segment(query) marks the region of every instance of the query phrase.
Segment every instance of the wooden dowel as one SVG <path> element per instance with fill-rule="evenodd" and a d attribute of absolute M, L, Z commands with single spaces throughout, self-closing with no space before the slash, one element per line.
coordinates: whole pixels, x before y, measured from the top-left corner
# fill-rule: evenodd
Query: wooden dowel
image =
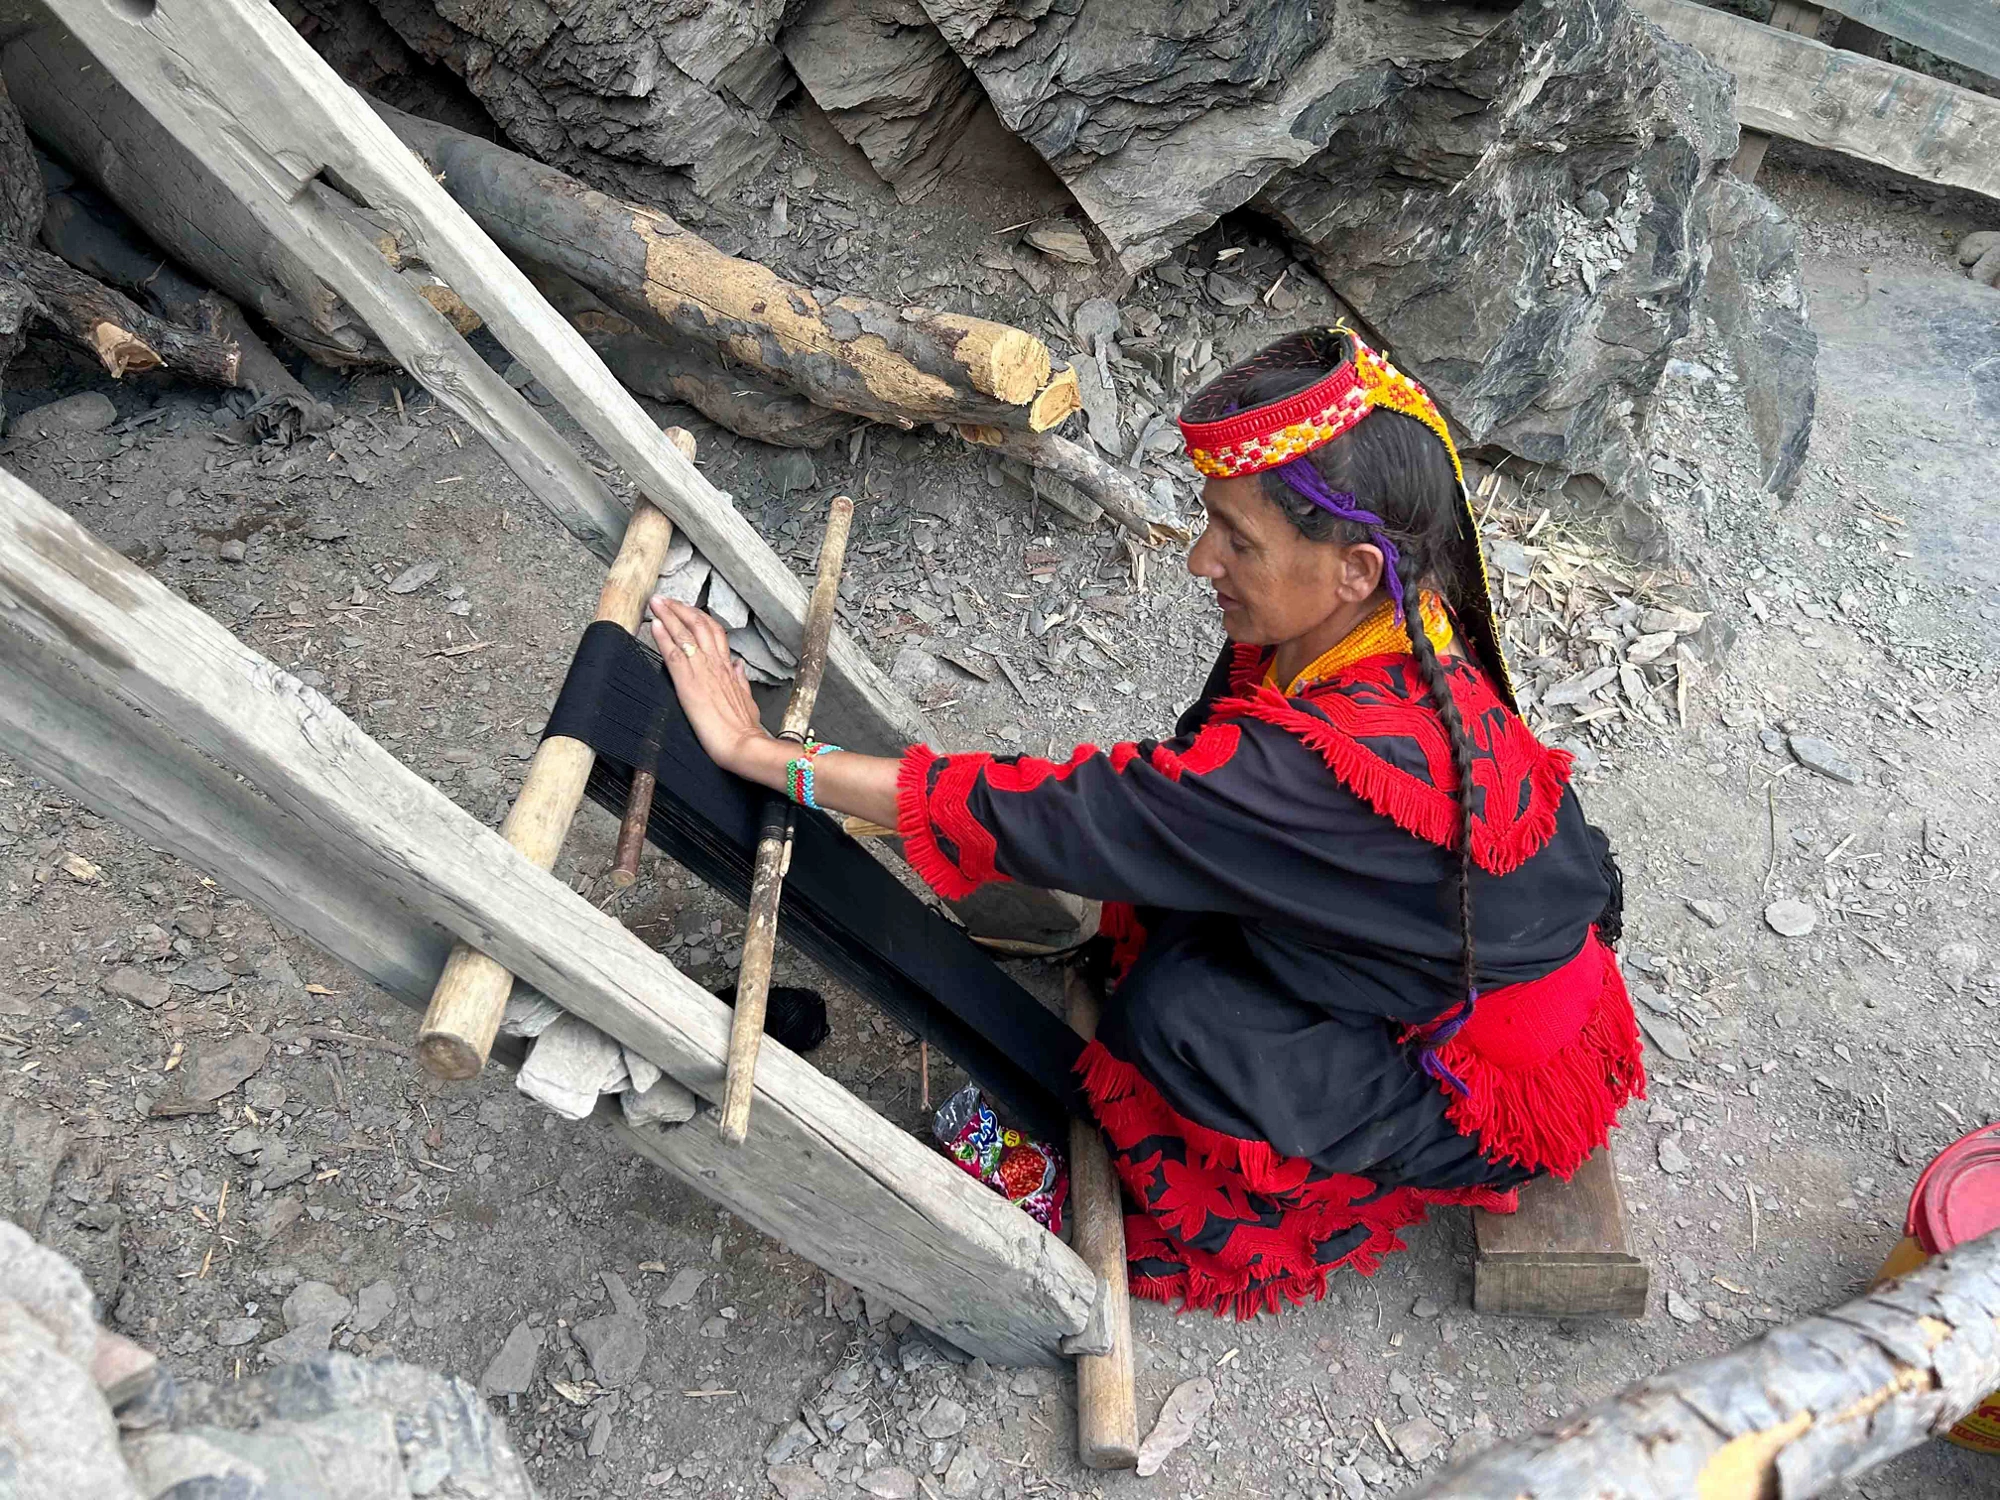
<path fill-rule="evenodd" d="M 792 805 L 774 793 L 767 809 L 754 862 L 745 938 L 727 1060 L 726 1092 L 719 1135 L 731 1145 L 746 1140 L 756 1061 L 763 1033 L 783 878 L 791 853 Z M 825 667 L 853 510 L 852 500 L 842 495 L 833 500 L 819 554 L 815 586 L 809 602 L 796 677 L 779 732 L 786 736 L 801 737 L 807 730 Z"/>
<path fill-rule="evenodd" d="M 446 1080 L 476 1077 L 488 1057 L 513 986 L 513 975 L 502 965 L 463 941 L 454 944 L 418 1031 L 417 1053 L 424 1070 Z M 566 736 L 549 736 L 541 742 L 501 832 L 512 846 L 541 869 L 551 869 L 582 800 L 595 755 L 590 745 Z M 672 535 L 672 524 L 663 513 L 642 499 L 633 509 L 621 545 L 600 591 L 594 621 L 614 621 L 627 630 L 637 629 L 658 579 Z M 666 436 L 691 459 L 695 440 L 682 429 L 672 428 Z"/>
<path fill-rule="evenodd" d="M 616 856 L 610 879 L 615 888 L 626 889 L 636 882 L 640 857 L 643 851 L 657 779 L 653 771 L 634 769 L 616 846 Z"/>
<path fill-rule="evenodd" d="M 1078 1117 L 1070 1122 L 1072 1247 L 1101 1280 L 1108 1295 L 1112 1347 L 1108 1354 L 1079 1356 L 1076 1361 L 1079 1460 L 1094 1471 L 1136 1468 L 1138 1444 L 1128 1280 L 1121 1189 L 1102 1136 L 1094 1120 Z M 1066 1016 L 1072 1028 L 1087 1039 L 1094 1038 L 1099 1016 L 1099 998 L 1093 986 L 1074 968 L 1065 979 Z"/>

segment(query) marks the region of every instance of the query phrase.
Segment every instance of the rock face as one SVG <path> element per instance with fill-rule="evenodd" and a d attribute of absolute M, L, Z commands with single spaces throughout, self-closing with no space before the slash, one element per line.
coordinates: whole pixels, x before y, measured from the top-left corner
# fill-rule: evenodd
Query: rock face
<path fill-rule="evenodd" d="M 770 161 L 779 139 L 763 122 L 795 82 L 773 40 L 784 10 L 781 0 L 558 0 L 526 6 L 493 0 L 372 0 L 385 22 L 415 53 L 456 73 L 511 139 L 529 154 L 597 183 L 657 201 L 672 201 L 683 184 L 702 194 L 720 194 Z"/>
<path fill-rule="evenodd" d="M 1620 0 L 1529 0 L 1458 58 L 1403 69 L 1382 102 L 1337 121 L 1316 157 L 1275 177 L 1251 203 L 1294 235 L 1317 268 L 1412 375 L 1425 382 L 1472 445 L 1496 445 L 1558 475 L 1585 475 L 1632 499 L 1648 494 L 1638 438 L 1670 344 L 1688 329 L 1701 278 L 1706 218 L 1696 190 L 1733 152 L 1736 136 L 1728 76 L 1661 34 Z"/>
<path fill-rule="evenodd" d="M 902 201 L 917 201 L 935 186 L 946 157 L 983 99 L 978 83 L 914 0 L 808 0 L 778 40 L 800 81 L 842 136 L 864 153 L 877 173 L 894 186 Z"/>

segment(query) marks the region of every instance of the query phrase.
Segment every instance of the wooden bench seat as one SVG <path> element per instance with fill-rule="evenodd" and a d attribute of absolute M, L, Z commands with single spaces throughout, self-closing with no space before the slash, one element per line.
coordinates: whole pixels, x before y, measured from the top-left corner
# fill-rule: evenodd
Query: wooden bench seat
<path fill-rule="evenodd" d="M 1649 1267 L 1633 1254 L 1612 1150 L 1608 1147 L 1592 1155 L 1567 1183 L 1548 1177 L 1522 1187 L 1519 1212 L 1508 1216 L 1475 1210 L 1474 1309 L 1479 1312 L 1524 1316 L 1557 1317 L 1590 1315 L 1638 1318 L 1645 1314 L 1649 1285 Z"/>

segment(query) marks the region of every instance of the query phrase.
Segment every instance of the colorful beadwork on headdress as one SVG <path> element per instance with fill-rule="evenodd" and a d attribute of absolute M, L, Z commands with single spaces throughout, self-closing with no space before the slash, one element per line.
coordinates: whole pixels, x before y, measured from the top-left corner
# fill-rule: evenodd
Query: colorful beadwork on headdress
<path fill-rule="evenodd" d="M 1211 478 L 1228 478 L 1257 473 L 1288 462 L 1345 434 L 1377 407 L 1414 417 L 1432 430 L 1445 445 L 1462 484 L 1463 470 L 1442 414 L 1421 385 L 1397 369 L 1345 327 L 1323 331 L 1348 342 L 1352 356 L 1307 389 L 1256 409 L 1230 413 L 1212 421 L 1178 421 L 1192 462 L 1199 472 Z M 1197 411 L 1221 382 L 1241 375 L 1277 351 L 1281 345 L 1231 371 L 1189 402 L 1187 411 Z"/>

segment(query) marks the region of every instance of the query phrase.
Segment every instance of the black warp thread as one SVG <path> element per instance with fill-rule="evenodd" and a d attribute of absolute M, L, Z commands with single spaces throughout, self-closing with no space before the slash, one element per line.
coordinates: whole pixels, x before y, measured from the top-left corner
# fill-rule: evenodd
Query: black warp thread
<path fill-rule="evenodd" d="M 1060 1139 L 1067 1114 L 1086 1111 L 1072 1068 L 1082 1045 L 1071 1029 L 1003 971 L 958 927 L 928 906 L 825 815 L 800 808 L 778 925 L 783 939 L 911 1031 L 941 1049 L 1025 1129 Z M 615 815 L 623 815 L 632 767 L 652 750 L 657 782 L 647 839 L 714 889 L 745 906 L 760 821 L 770 793 L 719 769 L 701 749 L 656 658 L 613 622 L 597 622 L 587 628 L 544 733 L 581 739 L 598 753 L 587 793 Z"/>

